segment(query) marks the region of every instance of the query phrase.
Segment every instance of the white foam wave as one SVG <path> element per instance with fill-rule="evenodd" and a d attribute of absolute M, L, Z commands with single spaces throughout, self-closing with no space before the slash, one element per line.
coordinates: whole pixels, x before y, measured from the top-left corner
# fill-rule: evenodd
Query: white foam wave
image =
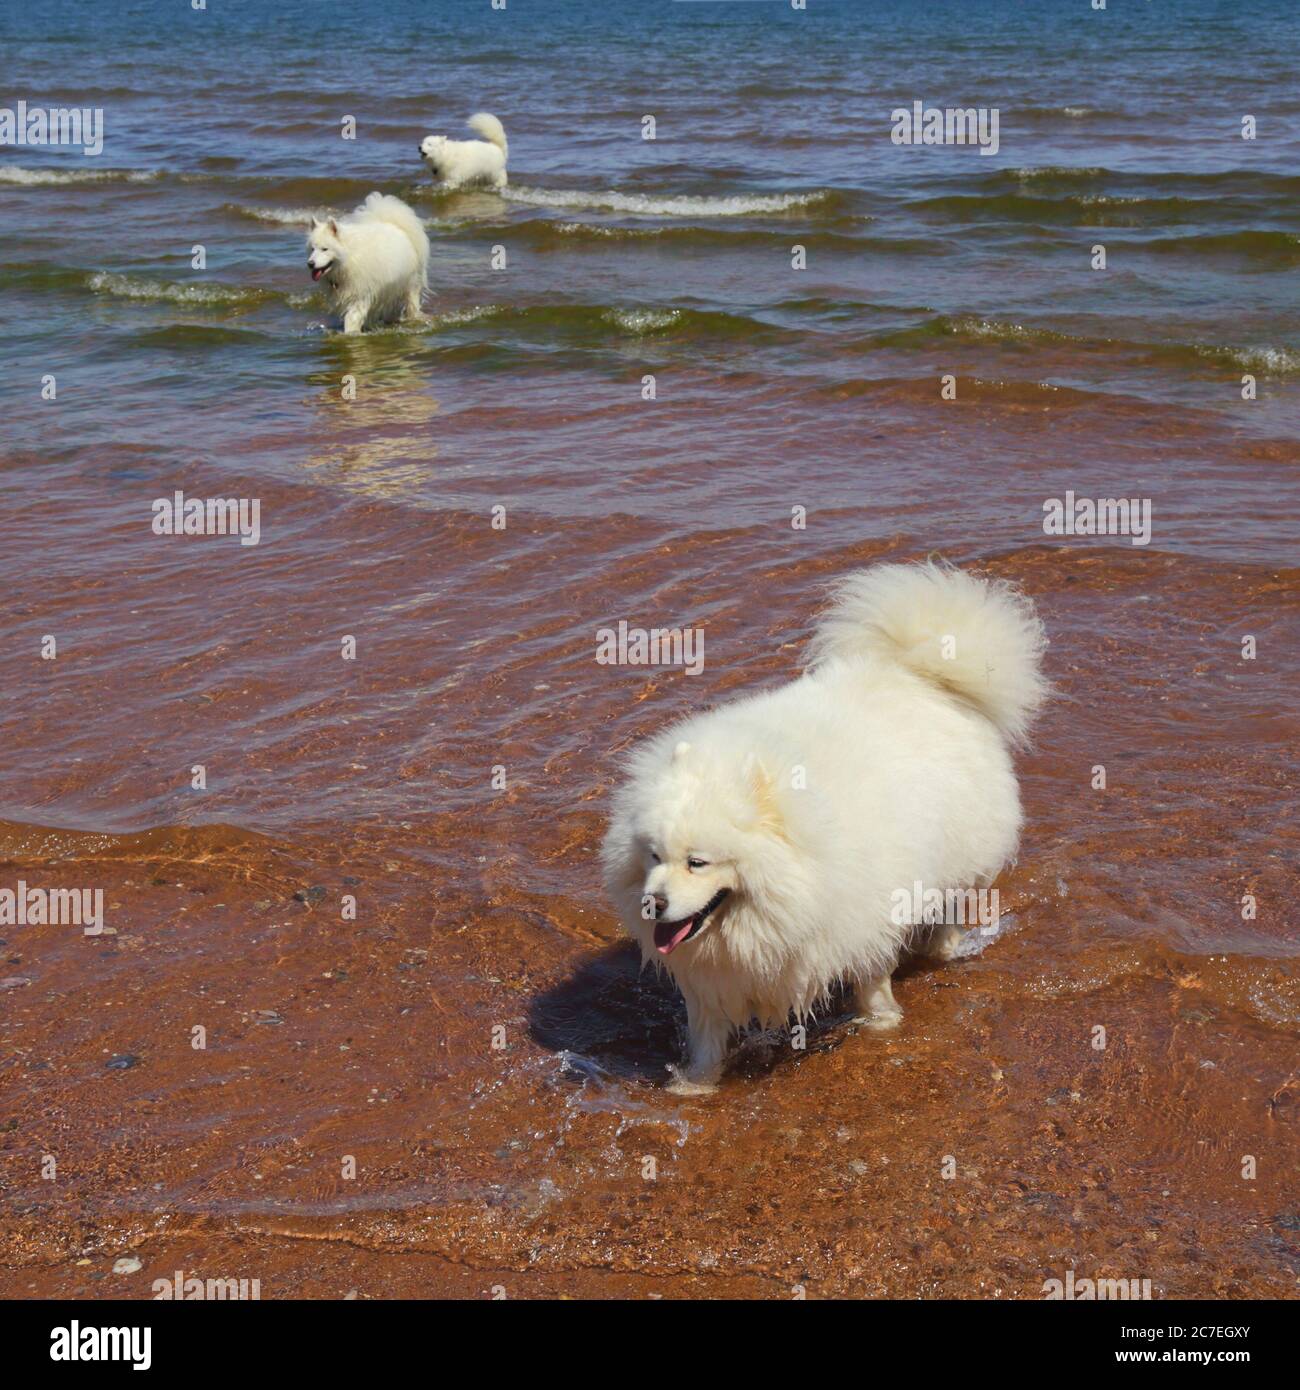
<path fill-rule="evenodd" d="M 239 214 L 253 220 L 276 225 L 303 226 L 309 225 L 322 214 L 320 209 L 290 208 L 271 208 L 240 205 L 235 205 L 234 210 Z"/>
<path fill-rule="evenodd" d="M 650 228 L 633 230 L 584 222 L 558 222 L 552 224 L 557 232 L 568 235 L 614 239 L 622 239 L 630 237 L 655 237 L 663 234 L 663 228 Z"/>
<path fill-rule="evenodd" d="M 428 315 L 427 323 L 434 328 L 451 328 L 471 323 L 483 318 L 490 317 L 501 312 L 501 305 L 488 304 Z"/>
<path fill-rule="evenodd" d="M 524 205 L 562 209 L 586 209 L 618 212 L 636 216 L 657 217 L 735 217 L 791 211 L 822 200 L 826 195 L 822 192 L 768 195 L 740 195 L 717 197 L 688 195 L 668 196 L 621 193 L 615 190 L 556 190 L 521 187 L 509 187 L 501 192 L 506 200 Z"/>
<path fill-rule="evenodd" d="M 139 183 L 154 181 L 160 177 L 159 171 L 147 171 L 85 168 L 69 169 L 31 168 L 18 165 L 0 165 L 0 184 L 27 186 L 69 185 L 90 182 L 116 182 Z"/>
<path fill-rule="evenodd" d="M 1300 353 L 1283 348 L 1268 346 L 1247 346 L 1225 350 L 1228 358 L 1243 368 L 1268 374 L 1288 375 L 1300 369 Z M 1201 349 L 1207 355 L 1218 355 L 1214 349 Z"/>
<path fill-rule="evenodd" d="M 1009 167 L 1005 172 L 1006 176 L 1022 182 L 1079 180 L 1097 178 L 1108 172 L 1099 166 L 1041 166 Z"/>
<path fill-rule="evenodd" d="M 678 322 L 681 316 L 677 310 L 623 310 L 616 309 L 606 311 L 603 317 L 621 330 L 636 335 L 654 332 L 669 327 Z"/>
<path fill-rule="evenodd" d="M 96 272 L 89 277 L 88 285 L 95 292 L 131 299 L 160 301 L 204 305 L 225 305 L 253 302 L 258 296 L 258 292 L 234 286 L 196 283 L 188 284 L 164 281 L 158 281 L 111 272 Z"/>

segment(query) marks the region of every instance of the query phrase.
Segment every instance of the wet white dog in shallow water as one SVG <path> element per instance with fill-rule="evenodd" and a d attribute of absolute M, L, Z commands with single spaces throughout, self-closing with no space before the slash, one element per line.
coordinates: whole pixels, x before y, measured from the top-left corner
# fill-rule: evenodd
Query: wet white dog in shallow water
<path fill-rule="evenodd" d="M 796 681 L 692 717 L 637 747 L 601 852 L 606 882 L 625 928 L 675 980 L 688 1007 L 689 1059 L 672 1088 L 685 1093 L 712 1089 L 721 1073 L 732 1032 L 753 1020 L 776 1026 L 814 1010 L 841 980 L 853 986 L 860 1018 L 881 1029 L 902 1018 L 891 991 L 891 974 L 909 945 L 944 959 L 953 953 L 960 933 L 947 925 L 913 940 L 913 927 L 895 922 L 896 893 L 919 884 L 944 891 L 985 886 L 1015 854 L 1022 817 L 1011 755 L 1048 690 L 1039 666 L 1046 639 L 1030 601 L 1009 586 L 929 564 L 879 566 L 841 581 L 813 637 L 809 669 Z"/>
<path fill-rule="evenodd" d="M 420 144 L 419 151 L 434 178 L 450 189 L 480 184 L 500 188 L 507 185 L 506 165 L 508 150 L 505 133 L 501 122 L 489 113 L 477 113 L 468 119 L 467 126 L 484 138 L 480 140 L 458 141 L 439 135 L 428 135 Z"/>
<path fill-rule="evenodd" d="M 399 199 L 375 192 L 353 213 L 341 219 L 316 220 L 308 235 L 308 264 L 313 280 L 324 285 L 334 311 L 342 317 L 344 333 L 357 333 L 368 327 L 421 316 L 421 297 L 426 288 L 429 241 L 417 213 Z"/>

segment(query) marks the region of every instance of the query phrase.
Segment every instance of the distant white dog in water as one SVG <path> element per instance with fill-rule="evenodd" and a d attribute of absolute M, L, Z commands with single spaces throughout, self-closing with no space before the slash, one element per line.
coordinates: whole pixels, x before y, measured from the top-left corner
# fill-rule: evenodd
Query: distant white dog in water
<path fill-rule="evenodd" d="M 458 141 L 439 135 L 428 135 L 420 144 L 419 151 L 435 180 L 452 189 L 474 185 L 486 185 L 502 189 L 507 183 L 506 164 L 508 153 L 506 137 L 501 122 L 490 113 L 477 113 L 468 119 L 467 126 L 484 138 L 480 140 Z"/>
<path fill-rule="evenodd" d="M 421 220 L 411 208 L 397 198 L 374 192 L 349 217 L 314 221 L 308 236 L 308 265 L 313 281 L 324 283 L 333 310 L 342 317 L 344 332 L 351 334 L 382 324 L 421 317 L 421 297 L 427 286 L 429 242 Z"/>

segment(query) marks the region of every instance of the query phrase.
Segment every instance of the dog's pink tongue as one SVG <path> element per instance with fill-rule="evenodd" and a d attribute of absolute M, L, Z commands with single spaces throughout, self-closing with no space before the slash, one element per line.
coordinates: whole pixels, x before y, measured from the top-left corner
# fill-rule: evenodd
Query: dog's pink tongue
<path fill-rule="evenodd" d="M 689 933 L 695 918 L 689 918 L 675 927 L 669 923 L 660 923 L 655 926 L 655 944 L 658 952 L 667 956 Z"/>

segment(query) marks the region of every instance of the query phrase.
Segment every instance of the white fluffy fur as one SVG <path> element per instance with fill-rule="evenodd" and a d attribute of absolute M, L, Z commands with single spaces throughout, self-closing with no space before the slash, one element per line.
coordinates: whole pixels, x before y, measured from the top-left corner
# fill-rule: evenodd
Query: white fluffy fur
<path fill-rule="evenodd" d="M 434 178 L 450 189 L 483 184 L 499 188 L 507 185 L 506 168 L 508 149 L 505 133 L 501 122 L 491 114 L 480 112 L 468 118 L 467 126 L 484 138 L 480 140 L 458 141 L 439 135 L 428 135 L 421 143 L 419 151 Z"/>
<path fill-rule="evenodd" d="M 894 892 L 917 884 L 941 890 L 986 886 L 1015 853 L 1022 819 L 1009 747 L 1023 736 L 1048 690 L 1038 667 L 1046 640 L 1030 601 L 1006 585 L 928 564 L 869 568 L 841 581 L 812 641 L 810 668 L 796 681 L 688 719 L 637 746 L 602 849 L 606 883 L 625 928 L 679 985 L 689 1012 L 689 1060 L 677 1089 L 709 1089 L 720 1074 L 732 1031 L 755 1018 L 768 1025 L 810 1013 L 840 980 L 855 986 L 859 1011 L 876 1027 L 892 1026 L 900 1017 L 889 979 L 914 932 L 890 918 Z M 729 894 L 693 937 L 661 953 L 641 904 L 656 897 L 662 923 L 692 919 L 724 888 Z M 944 928 L 934 954 L 950 955 L 957 932 Z"/>
<path fill-rule="evenodd" d="M 429 242 L 421 220 L 411 208 L 397 198 L 374 192 L 348 217 L 314 222 L 308 236 L 308 265 L 325 288 L 334 311 L 342 317 L 344 332 L 355 333 L 376 325 L 421 316 L 421 296 L 426 288 Z"/>

